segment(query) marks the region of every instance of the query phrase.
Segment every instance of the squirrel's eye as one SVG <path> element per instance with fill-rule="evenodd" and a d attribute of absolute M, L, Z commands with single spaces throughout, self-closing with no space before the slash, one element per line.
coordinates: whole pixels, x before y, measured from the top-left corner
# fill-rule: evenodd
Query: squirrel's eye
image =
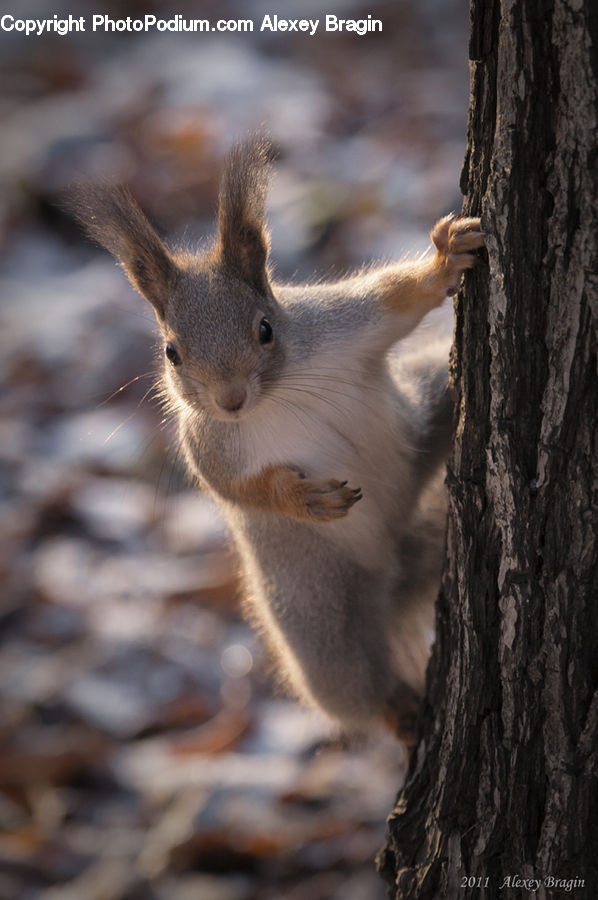
<path fill-rule="evenodd" d="M 259 325 L 259 340 L 260 344 L 267 344 L 271 342 L 273 338 L 273 331 L 272 327 L 269 322 L 266 318 L 262 318 Z"/>
<path fill-rule="evenodd" d="M 180 357 L 173 343 L 172 342 L 168 342 L 165 347 L 165 353 L 167 358 L 171 363 L 172 365 L 176 366 L 180 365 L 181 361 Z"/>

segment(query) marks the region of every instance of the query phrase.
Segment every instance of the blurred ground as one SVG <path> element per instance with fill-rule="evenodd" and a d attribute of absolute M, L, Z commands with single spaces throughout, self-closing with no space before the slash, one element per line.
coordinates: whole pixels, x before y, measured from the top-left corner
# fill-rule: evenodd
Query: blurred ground
<path fill-rule="evenodd" d="M 270 195 L 270 222 L 279 274 L 308 276 L 427 246 L 426 232 L 436 217 L 461 205 L 457 187 L 463 153 L 467 99 L 466 4 L 457 0 L 383 3 L 371 7 L 347 0 L 327 6 L 325 12 L 383 18 L 383 34 L 357 35 L 110 36 L 96 35 L 19 39 L 3 34 L 0 157 L 1 296 L 0 499 L 0 886 L 1 900 L 329 900 L 373 900 L 384 895 L 372 864 L 403 771 L 401 748 L 380 735 L 357 747 L 326 743 L 330 726 L 275 692 L 259 643 L 239 617 L 234 563 L 213 505 L 185 483 L 171 429 L 151 400 L 155 369 L 152 314 L 108 257 L 86 243 L 57 205 L 58 193 L 74 178 L 106 174 L 128 182 L 152 217 L 173 237 L 198 240 L 212 228 L 220 161 L 231 141 L 264 123 L 281 157 Z M 177 5 L 176 13 L 215 17 L 258 16 L 273 10 L 261 0 Z M 75 14 L 174 14 L 160 5 L 82 4 Z M 55 13 L 28 1 L 17 15 Z M 323 14 L 311 1 L 301 6 L 301 16 Z M 277 4 L 278 15 L 298 16 L 290 4 Z"/>

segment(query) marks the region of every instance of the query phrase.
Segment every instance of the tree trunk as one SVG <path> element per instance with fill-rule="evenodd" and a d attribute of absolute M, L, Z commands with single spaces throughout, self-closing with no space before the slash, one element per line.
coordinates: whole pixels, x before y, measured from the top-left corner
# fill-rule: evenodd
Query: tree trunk
<path fill-rule="evenodd" d="M 471 91 L 467 154 L 462 179 L 466 214 L 483 214 L 490 267 L 469 275 L 458 303 L 453 367 L 459 398 L 455 439 L 448 471 L 450 505 L 446 561 L 437 611 L 437 638 L 428 674 L 428 690 L 408 779 L 390 819 L 388 842 L 378 862 L 395 898 L 598 897 L 598 341 L 598 7 L 593 0 L 472 0 Z"/>

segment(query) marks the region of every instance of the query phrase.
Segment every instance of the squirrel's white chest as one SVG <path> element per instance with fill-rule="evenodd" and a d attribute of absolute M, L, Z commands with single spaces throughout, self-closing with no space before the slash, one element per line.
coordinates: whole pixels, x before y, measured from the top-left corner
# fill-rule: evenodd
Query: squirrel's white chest
<path fill-rule="evenodd" d="M 258 420 L 242 430 L 241 439 L 243 443 L 242 454 L 246 475 L 253 475 L 271 464 L 285 464 L 295 466 L 303 470 L 308 477 L 340 477 L 338 469 L 350 454 L 351 438 L 338 431 L 330 420 L 320 411 L 298 405 L 281 406 L 269 415 L 262 415 Z"/>
<path fill-rule="evenodd" d="M 362 488 L 363 499 L 341 520 L 319 526 L 355 558 L 363 558 L 370 567 L 378 558 L 381 566 L 385 566 L 396 536 L 396 516 L 401 504 L 398 487 L 404 480 L 401 471 L 405 463 L 401 448 L 401 433 L 391 398 L 386 395 L 381 384 L 376 386 L 352 382 L 348 377 L 331 384 L 329 380 L 316 381 L 318 374 L 312 374 L 304 389 L 282 390 L 271 400 L 265 402 L 257 415 L 247 419 L 240 431 L 240 455 L 244 462 L 244 475 L 250 476 L 273 464 L 294 465 L 311 478 L 347 480 L 350 486 Z"/>
<path fill-rule="evenodd" d="M 375 439 L 376 432 L 380 432 L 381 439 L 387 424 L 362 386 L 346 379 L 340 383 L 322 379 L 316 371 L 299 378 L 291 386 L 279 388 L 272 397 L 264 400 L 255 414 L 246 420 L 240 430 L 240 457 L 243 461 L 244 474 L 249 476 L 257 473 L 268 465 L 281 464 L 292 465 L 304 470 L 307 477 L 348 479 L 350 474 L 370 468 L 372 447 L 380 446 Z"/>

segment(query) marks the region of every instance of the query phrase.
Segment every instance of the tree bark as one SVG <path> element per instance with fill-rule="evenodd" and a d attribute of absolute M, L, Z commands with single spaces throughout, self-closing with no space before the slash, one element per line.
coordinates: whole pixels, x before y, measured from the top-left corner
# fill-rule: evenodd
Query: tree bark
<path fill-rule="evenodd" d="M 378 862 L 395 898 L 598 897 L 598 334 L 598 7 L 593 0 L 471 0 L 471 90 L 467 152 L 462 178 L 466 215 L 483 214 L 490 267 L 468 276 L 457 303 L 453 371 L 459 396 L 453 452 L 448 468 L 449 516 L 446 560 L 437 610 L 437 637 L 428 674 L 428 690 L 407 781 L 390 818 L 387 844 Z M 517 884 L 515 879 L 539 879 L 539 885 Z"/>

